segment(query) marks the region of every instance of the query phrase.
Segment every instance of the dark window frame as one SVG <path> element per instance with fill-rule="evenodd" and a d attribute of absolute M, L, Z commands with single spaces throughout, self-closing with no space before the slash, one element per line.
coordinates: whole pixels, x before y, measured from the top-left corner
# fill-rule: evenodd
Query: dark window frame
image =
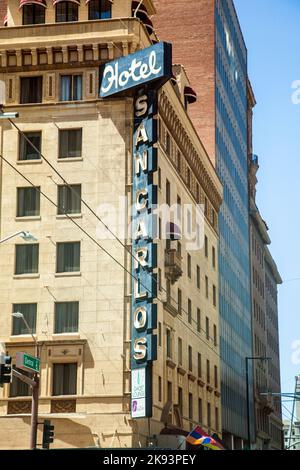
<path fill-rule="evenodd" d="M 80 272 L 81 265 L 80 260 L 81 262 L 81 242 L 79 241 L 72 241 L 70 242 L 58 242 L 56 245 L 56 272 L 57 274 L 70 273 L 76 273 Z M 65 270 L 60 270 L 59 264 L 62 263 L 63 254 L 59 252 L 61 251 L 60 250 L 63 245 L 74 245 L 79 246 L 78 255 L 78 265 L 79 269 Z M 66 261 L 64 261 L 64 267 L 66 267 Z M 76 268 L 75 264 L 77 263 L 73 263 Z"/>
<path fill-rule="evenodd" d="M 17 187 L 16 216 L 17 218 L 30 217 L 40 217 L 40 187 L 35 187 L 29 186 L 27 187 Z M 24 195 L 26 192 L 30 194 L 35 192 L 35 201 L 36 205 L 35 212 L 37 213 L 27 213 L 31 210 L 25 207 L 28 201 L 33 201 L 33 196 Z M 23 197 L 21 195 L 23 191 Z"/>
<path fill-rule="evenodd" d="M 35 76 L 28 76 L 20 77 L 20 104 L 37 104 L 42 103 L 43 99 L 43 75 L 37 75 Z"/>
<path fill-rule="evenodd" d="M 16 244 L 15 247 L 15 275 L 23 275 L 38 274 L 39 272 L 39 244 L 37 243 L 28 243 L 26 244 Z M 32 247 L 36 247 L 37 252 L 36 261 L 36 270 L 32 270 L 33 268 L 30 270 L 32 271 L 19 272 L 18 265 L 18 257 L 21 256 L 21 252 L 23 248 L 25 250 L 31 248 Z M 36 249 L 32 248 L 32 251 Z M 33 253 L 32 253 L 32 257 L 33 257 Z"/>
<path fill-rule="evenodd" d="M 42 137 L 42 131 L 26 131 L 19 135 L 19 142 L 18 161 L 29 161 L 34 160 L 32 161 L 39 160 L 40 162 L 41 158 L 40 153 L 41 153 Z M 33 144 L 38 150 L 39 152 L 38 154 L 31 144 L 28 142 L 24 136 L 25 135 L 28 139 L 29 141 L 33 143 Z M 20 158 L 29 155 L 36 155 L 36 157 L 32 158 Z M 32 139 L 39 139 L 39 143 L 37 145 L 37 142 L 32 142 L 31 138 Z M 35 153 L 30 154 L 28 153 L 28 149 L 32 149 L 31 151 Z"/>
<path fill-rule="evenodd" d="M 64 160 L 72 158 L 82 158 L 82 146 L 83 132 L 82 128 L 74 128 L 69 129 L 60 129 L 59 132 L 59 150 L 58 159 L 60 160 Z M 75 150 L 71 148 L 70 150 L 70 142 L 72 139 L 72 133 L 74 133 L 77 132 L 81 134 L 79 135 L 78 133 L 78 139 L 80 143 L 80 147 L 76 150 Z M 64 144 L 67 148 L 67 155 L 64 155 L 63 148 L 64 143 L 63 142 L 63 136 L 67 134 L 67 143 Z M 78 155 L 75 155 L 75 152 L 78 152 Z M 70 153 L 74 153 L 71 156 Z"/>
<path fill-rule="evenodd" d="M 112 10 L 111 6 L 112 6 L 111 2 L 108 0 L 90 0 L 88 4 L 88 19 L 91 20 L 100 20 L 111 19 L 112 17 Z M 93 6 L 98 7 L 93 10 L 99 13 L 99 17 L 92 17 L 92 11 L 91 11 Z M 109 9 L 106 10 L 105 7 Z"/>
<path fill-rule="evenodd" d="M 79 15 L 79 5 L 73 2 L 69 1 L 61 1 L 63 2 L 58 2 L 55 6 L 55 19 L 56 23 L 67 22 L 74 22 L 78 21 Z M 63 16 L 65 14 L 65 18 L 61 20 L 58 19 L 59 15 Z M 58 11 L 63 9 L 64 8 L 67 10 L 64 12 L 60 12 Z M 77 18 L 73 20 L 72 16 L 74 13 Z"/>
<path fill-rule="evenodd" d="M 45 23 L 46 11 L 45 13 L 46 8 L 42 5 L 34 4 L 26 4 L 22 6 L 22 25 L 44 24 L 46 24 Z M 31 16 L 32 20 L 31 22 L 25 22 L 26 12 L 28 15 L 28 17 Z M 40 17 L 43 17 L 43 21 L 36 21 L 39 17 L 39 13 L 43 13 Z"/>

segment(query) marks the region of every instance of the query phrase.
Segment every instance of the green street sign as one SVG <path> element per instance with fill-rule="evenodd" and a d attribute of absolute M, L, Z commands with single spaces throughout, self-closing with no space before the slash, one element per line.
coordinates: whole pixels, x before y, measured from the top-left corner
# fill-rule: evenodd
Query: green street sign
<path fill-rule="evenodd" d="M 23 352 L 17 352 L 16 355 L 16 366 L 21 369 L 24 370 L 38 373 L 40 370 L 40 359 Z"/>

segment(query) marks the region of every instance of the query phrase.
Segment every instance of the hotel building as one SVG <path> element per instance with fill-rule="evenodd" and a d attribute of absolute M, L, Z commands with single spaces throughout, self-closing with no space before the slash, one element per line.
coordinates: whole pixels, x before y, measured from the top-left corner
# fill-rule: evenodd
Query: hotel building
<path fill-rule="evenodd" d="M 5 112 L 19 112 L 16 127 L 9 121 L 1 120 L 0 142 L 2 155 L 12 166 L 0 160 L 0 239 L 22 230 L 29 230 L 37 240 L 28 242 L 16 237 L 0 245 L 0 343 L 16 365 L 16 354 L 21 351 L 34 355 L 35 343 L 23 321 L 11 314 L 21 311 L 40 349 L 41 361 L 39 400 L 39 422 L 49 418 L 55 427 L 54 448 L 81 447 L 145 447 L 154 439 L 159 446 L 161 433 L 184 435 L 198 423 L 206 432 L 222 434 L 220 367 L 219 282 L 219 211 L 222 200 L 222 185 L 189 116 L 196 96 L 181 65 L 174 66 L 173 77 L 158 90 L 158 109 L 154 119 L 157 123 L 157 168 L 153 175 L 159 205 L 189 207 L 187 231 L 198 233 L 195 218 L 197 204 L 204 206 L 203 247 L 193 250 L 183 232 L 178 236 L 173 220 L 168 221 L 170 239 L 157 238 L 157 293 L 155 302 L 157 306 L 157 357 L 152 366 L 152 388 L 146 391 L 152 398 L 151 419 L 133 419 L 131 410 L 132 270 L 131 238 L 119 234 L 119 219 L 129 221 L 130 211 L 119 202 L 127 197 L 131 202 L 133 187 L 133 160 L 134 98 L 128 94 L 99 99 L 100 66 L 158 43 L 149 16 L 156 14 L 153 2 L 148 0 L 136 11 L 139 2 L 128 0 L 52 1 L 8 0 L 5 24 L 0 30 L 0 79 L 5 85 Z M 0 388 L 0 445 L 2 449 L 29 448 L 31 388 L 14 377 L 12 384 Z M 42 426 L 38 426 L 38 439 L 40 443 Z M 117 219 L 110 217 L 116 208 Z M 109 226 L 110 232 L 105 229 L 101 220 Z M 164 220 L 158 226 L 163 233 Z"/>

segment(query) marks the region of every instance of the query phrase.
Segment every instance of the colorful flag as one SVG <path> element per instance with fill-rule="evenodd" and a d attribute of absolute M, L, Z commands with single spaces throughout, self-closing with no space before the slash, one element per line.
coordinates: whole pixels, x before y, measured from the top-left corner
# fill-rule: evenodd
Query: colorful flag
<path fill-rule="evenodd" d="M 201 426 L 197 426 L 190 432 L 186 439 L 187 442 L 192 445 L 201 445 L 208 448 L 212 450 L 225 450 L 225 448 L 218 442 L 213 438 L 212 437 L 207 435 L 200 427 Z"/>
<path fill-rule="evenodd" d="M 210 436 L 204 436 L 199 440 L 199 444 L 200 444 L 212 450 L 225 450 L 225 448 L 218 442 Z"/>
<path fill-rule="evenodd" d="M 205 435 L 206 436 L 204 431 L 199 427 L 201 426 L 197 426 L 190 432 L 186 439 L 187 442 L 192 445 L 199 445 L 200 443 L 201 437 L 202 439 Z"/>

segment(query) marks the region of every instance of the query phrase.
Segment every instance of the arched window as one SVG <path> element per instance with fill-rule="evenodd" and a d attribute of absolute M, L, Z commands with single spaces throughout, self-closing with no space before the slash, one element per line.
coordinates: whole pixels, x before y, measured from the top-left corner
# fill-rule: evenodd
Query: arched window
<path fill-rule="evenodd" d="M 24 1 L 20 3 L 23 11 L 23 25 L 40 24 L 44 24 L 45 22 L 45 18 L 46 2 L 42 1 L 32 0 L 34 1 L 26 1 L 22 0 Z"/>
<path fill-rule="evenodd" d="M 57 2 L 56 3 L 56 22 L 67 22 L 78 21 L 78 3 L 73 1 L 59 1 Z"/>
<path fill-rule="evenodd" d="M 105 19 L 109 19 L 112 15 L 111 10 L 111 6 L 112 2 L 109 0 L 90 0 L 88 1 L 89 11 L 89 20 Z"/>

